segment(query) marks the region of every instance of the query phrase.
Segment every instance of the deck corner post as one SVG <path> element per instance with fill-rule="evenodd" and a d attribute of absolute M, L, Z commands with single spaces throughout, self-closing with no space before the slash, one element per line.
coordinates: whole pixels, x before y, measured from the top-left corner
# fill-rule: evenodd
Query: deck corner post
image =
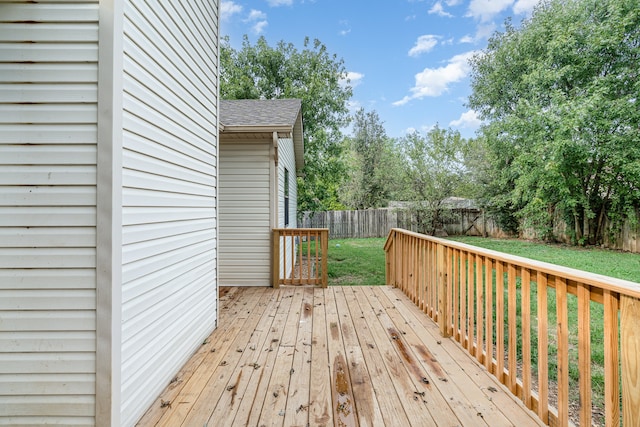
<path fill-rule="evenodd" d="M 328 285 L 328 249 L 329 233 L 329 229 L 324 229 L 321 231 L 322 257 L 322 281 L 321 286 L 325 289 Z"/>
<path fill-rule="evenodd" d="M 279 288 L 280 276 L 280 234 L 278 229 L 273 229 L 272 244 L 272 287 L 276 289 Z"/>
<path fill-rule="evenodd" d="M 446 338 L 450 336 L 448 324 L 449 315 L 448 310 L 449 301 L 448 300 L 448 282 L 447 278 L 449 269 L 448 270 L 447 248 L 438 242 L 437 247 L 437 267 L 436 265 L 438 281 L 438 322 L 441 336 Z"/>
<path fill-rule="evenodd" d="M 640 352 L 640 332 L 637 326 L 640 322 L 640 300 L 629 296 L 621 295 L 620 317 L 621 321 L 620 327 L 621 347 L 622 401 L 622 418 L 625 426 L 640 425 L 640 363 L 637 356 Z"/>

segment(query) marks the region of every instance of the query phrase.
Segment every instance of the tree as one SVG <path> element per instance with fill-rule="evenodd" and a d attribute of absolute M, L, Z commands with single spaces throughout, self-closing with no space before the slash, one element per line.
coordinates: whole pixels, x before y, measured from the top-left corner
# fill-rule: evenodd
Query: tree
<path fill-rule="evenodd" d="M 299 178 L 298 200 L 299 210 L 325 210 L 339 207 L 338 188 L 344 176 L 343 151 L 343 137 L 341 130 L 348 122 L 347 102 L 352 95 L 352 88 L 345 83 L 347 74 L 342 60 L 328 53 L 326 47 L 318 40 L 310 42 L 308 38 L 304 40 L 303 48 L 300 52 L 293 44 L 281 41 L 274 47 L 270 47 L 263 36 L 253 46 L 245 35 L 241 49 L 237 51 L 230 46 L 228 38 L 223 39 L 221 45 L 221 81 L 220 94 L 223 99 L 258 99 L 299 98 L 302 102 L 305 150 L 305 165 L 302 178 Z"/>
<path fill-rule="evenodd" d="M 457 131 L 436 126 L 424 136 L 417 132 L 408 135 L 402 139 L 401 144 L 403 155 L 405 160 L 404 175 L 404 200 L 413 202 L 411 208 L 416 216 L 419 229 L 422 233 L 433 235 L 451 215 L 451 210 L 446 203 L 446 199 L 453 196 L 466 196 L 469 188 L 463 155 L 467 141 L 463 139 Z"/>
<path fill-rule="evenodd" d="M 349 144 L 347 179 L 343 186 L 341 199 L 346 206 L 358 209 L 376 208 L 386 206 L 398 183 L 398 173 L 400 169 L 399 152 L 394 146 L 393 141 L 387 136 L 382 122 L 375 111 L 366 112 L 362 108 L 357 111 L 353 120 L 353 136 L 347 140 Z"/>
<path fill-rule="evenodd" d="M 472 93 L 469 103 L 487 123 L 483 133 L 499 186 L 492 198 L 524 222 L 524 226 L 533 226 L 543 235 L 551 237 L 552 213 L 558 208 L 565 214 L 578 243 L 602 243 L 605 219 L 620 220 L 635 209 L 640 201 L 640 51 L 640 10 L 636 0 L 552 0 L 541 3 L 518 30 L 508 23 L 505 32 L 494 35 L 485 50 L 472 60 Z"/>

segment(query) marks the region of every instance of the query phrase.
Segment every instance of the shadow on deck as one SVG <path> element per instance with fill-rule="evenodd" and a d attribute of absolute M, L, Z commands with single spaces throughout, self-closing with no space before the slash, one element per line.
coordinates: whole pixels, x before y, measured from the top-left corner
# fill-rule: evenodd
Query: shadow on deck
<path fill-rule="evenodd" d="M 543 424 L 528 409 L 453 340 L 441 337 L 437 326 L 399 290 L 391 287 L 339 287 L 319 288 L 283 287 L 279 289 L 265 288 L 221 288 L 219 326 L 188 362 L 140 421 L 139 426 L 272 426 L 534 426 Z"/>

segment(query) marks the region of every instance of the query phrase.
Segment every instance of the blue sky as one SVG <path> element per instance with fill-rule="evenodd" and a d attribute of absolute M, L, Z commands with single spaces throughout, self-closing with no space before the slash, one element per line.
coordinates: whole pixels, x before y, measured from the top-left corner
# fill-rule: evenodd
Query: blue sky
<path fill-rule="evenodd" d="M 468 58 L 476 52 L 486 47 L 488 37 L 496 30 L 502 31 L 504 20 L 509 16 L 516 25 L 529 15 L 539 0 L 404 0 L 384 1 L 326 0 L 234 0 L 221 2 L 221 34 L 229 36 L 233 47 L 239 50 L 244 33 L 248 35 L 253 44 L 259 36 L 264 36 L 272 47 L 281 39 L 302 49 L 304 38 L 318 39 L 325 44 L 329 52 L 343 59 L 355 92 L 350 107 L 353 111 L 361 107 L 368 111 L 377 110 L 389 137 L 400 137 L 413 130 L 427 131 L 437 123 L 442 127 L 449 127 L 459 130 L 464 137 L 472 137 L 480 123 L 475 113 L 465 106 L 470 89 Z"/>

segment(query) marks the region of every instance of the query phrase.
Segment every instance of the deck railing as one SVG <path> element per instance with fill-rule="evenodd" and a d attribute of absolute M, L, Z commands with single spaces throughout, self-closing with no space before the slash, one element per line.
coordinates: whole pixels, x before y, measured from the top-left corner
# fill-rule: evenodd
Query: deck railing
<path fill-rule="evenodd" d="M 575 395 L 579 412 L 572 417 L 583 426 L 592 426 L 592 404 L 599 398 L 604 399 L 604 415 L 598 422 L 608 426 L 640 426 L 640 284 L 536 261 L 393 228 L 385 245 L 387 283 L 401 289 L 438 324 L 442 335 L 456 340 L 545 423 L 556 426 L 571 426 L 569 412 L 570 394 Z M 592 333 L 602 335 L 604 361 L 592 360 Z M 604 391 L 593 390 L 592 375 L 604 377 Z M 574 381 L 577 376 L 577 384 L 570 389 L 570 374 Z M 550 390 L 554 396 L 555 406 L 550 401 Z"/>
<path fill-rule="evenodd" d="M 294 229 L 273 229 L 272 271 L 273 275 L 272 284 L 276 289 L 281 285 L 320 285 L 325 288 L 328 283 L 327 262 L 329 228 L 296 228 Z"/>

